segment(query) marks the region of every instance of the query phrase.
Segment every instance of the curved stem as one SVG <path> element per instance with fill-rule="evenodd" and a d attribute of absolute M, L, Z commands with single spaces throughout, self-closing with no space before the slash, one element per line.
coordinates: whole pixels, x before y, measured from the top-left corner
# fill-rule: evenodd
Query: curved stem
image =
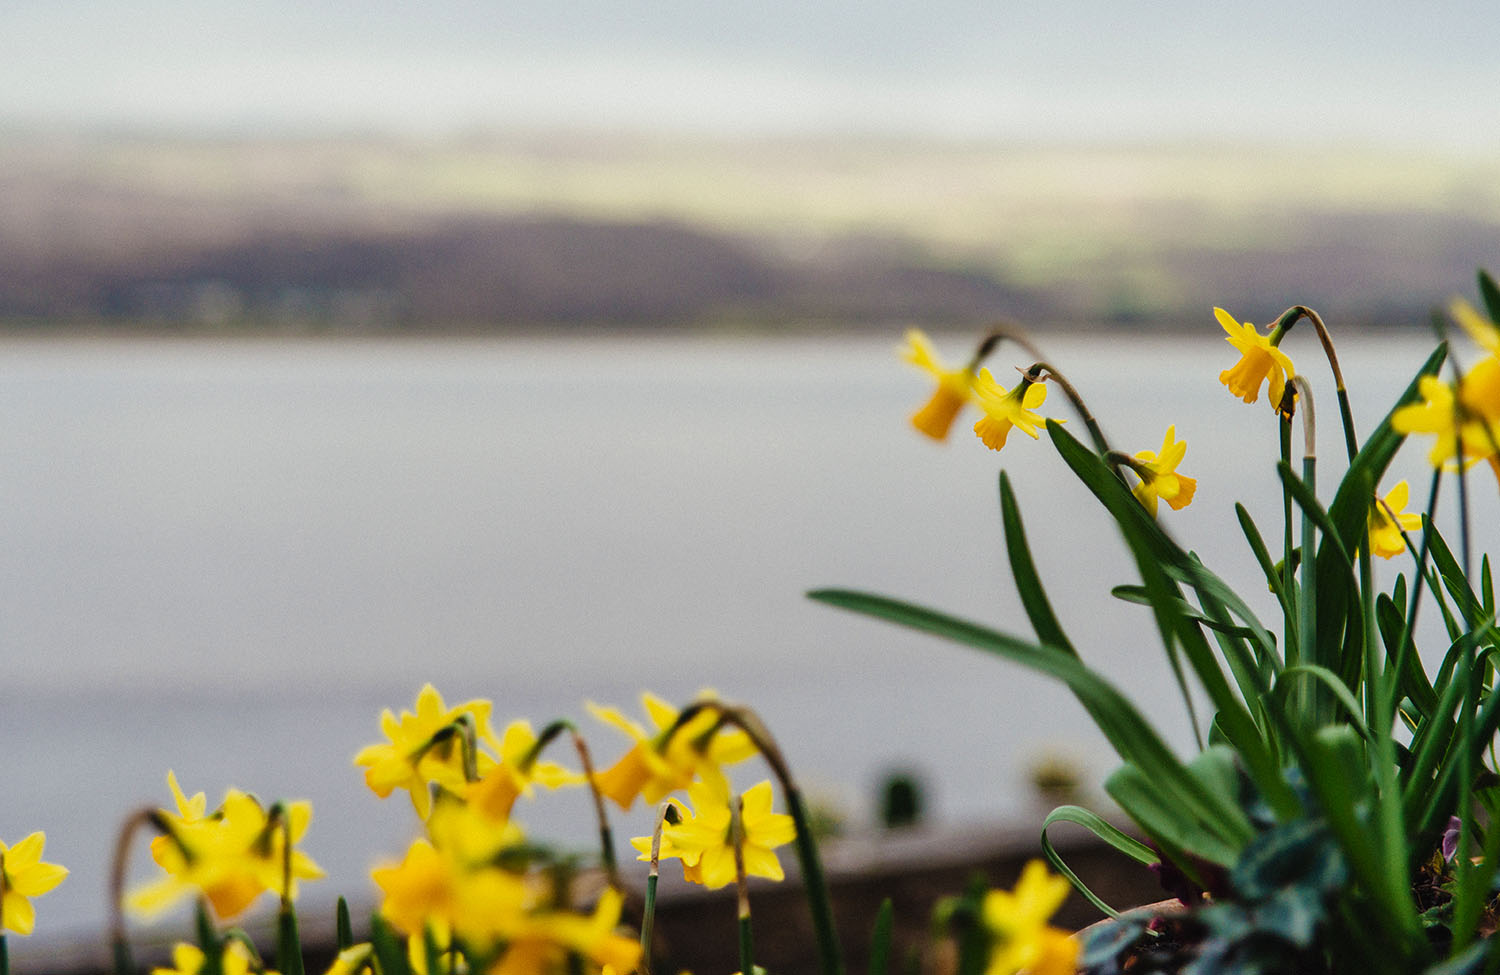
<path fill-rule="evenodd" d="M 1329 331 L 1318 313 L 1305 305 L 1295 305 L 1283 313 L 1275 323 L 1274 329 L 1285 333 L 1300 319 L 1305 318 L 1311 323 L 1319 339 L 1334 378 L 1336 394 L 1338 399 L 1348 458 L 1351 462 L 1358 453 L 1358 444 L 1347 392 L 1339 362 Z"/>
<path fill-rule="evenodd" d="M 797 784 L 783 755 L 769 731 L 752 709 L 715 700 L 699 700 L 690 704 L 679 713 L 675 722 L 663 735 L 661 747 L 665 748 L 677 731 L 705 710 L 715 713 L 721 725 L 730 725 L 742 731 L 749 737 L 780 783 L 783 796 L 795 825 L 795 844 L 818 947 L 821 975 L 844 975 L 841 950 L 836 936 L 827 884 L 810 826 L 810 821 Z"/>
<path fill-rule="evenodd" d="M 675 824 L 680 818 L 674 801 L 668 800 L 658 804 L 651 841 L 649 868 L 640 937 L 641 950 L 640 975 L 652 975 L 650 970 L 654 936 L 654 917 L 659 875 L 660 850 L 664 826 L 670 822 Z"/>
<path fill-rule="evenodd" d="M 1018 345 L 1032 357 L 1035 363 L 1026 373 L 1031 382 L 1041 381 L 1041 372 L 1047 373 L 1046 377 L 1055 380 L 1068 398 L 1089 431 L 1097 451 L 1102 455 L 1109 452 L 1109 447 L 1097 422 L 1077 391 L 1061 372 L 1048 363 L 1039 348 L 1018 324 L 1002 320 L 993 322 L 988 327 L 987 334 L 980 342 L 967 367 L 969 373 L 977 372 L 979 366 L 998 346 L 1001 341 L 1008 340 Z"/>
<path fill-rule="evenodd" d="M 1035 372 L 1046 374 L 1040 378 L 1053 380 L 1063 391 L 1087 428 L 1097 451 L 1102 455 L 1109 453 L 1110 448 L 1097 421 L 1075 388 L 1060 371 L 1048 362 L 1040 361 L 1032 366 L 1028 373 Z"/>
<path fill-rule="evenodd" d="M 738 925 L 740 968 L 742 975 L 754 975 L 753 946 L 748 880 L 744 863 L 744 849 L 743 803 L 740 795 L 733 795 L 730 801 L 730 829 L 736 878 L 737 911 Z"/>
<path fill-rule="evenodd" d="M 125 821 L 117 838 L 111 866 L 109 889 L 110 939 L 116 975 L 129 975 L 133 969 L 126 932 L 123 908 L 124 891 L 130 848 L 136 832 L 143 826 L 150 825 L 163 835 L 173 835 L 166 829 L 159 810 L 154 807 L 142 807 L 130 815 Z"/>
<path fill-rule="evenodd" d="M 603 798 L 596 781 L 595 767 L 586 741 L 572 721 L 564 718 L 554 720 L 544 727 L 531 747 L 520 762 L 521 771 L 527 775 L 546 747 L 565 731 L 570 735 L 592 798 L 600 839 L 601 859 L 611 886 L 617 889 L 623 889 L 619 874 L 612 833 Z"/>

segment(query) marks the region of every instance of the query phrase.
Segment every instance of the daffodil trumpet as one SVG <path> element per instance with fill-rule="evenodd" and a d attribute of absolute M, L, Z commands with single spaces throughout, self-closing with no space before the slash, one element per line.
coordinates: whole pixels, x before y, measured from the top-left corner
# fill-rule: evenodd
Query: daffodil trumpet
<path fill-rule="evenodd" d="M 844 965 L 835 930 L 825 874 L 810 827 L 810 820 L 798 786 L 780 749 L 759 716 L 750 708 L 713 699 L 700 698 L 683 708 L 673 725 L 664 734 L 664 743 L 700 713 L 708 712 L 717 715 L 716 725 L 729 725 L 742 731 L 754 745 L 780 784 L 783 797 L 795 827 L 795 845 L 816 937 L 821 975 L 844 975 Z"/>

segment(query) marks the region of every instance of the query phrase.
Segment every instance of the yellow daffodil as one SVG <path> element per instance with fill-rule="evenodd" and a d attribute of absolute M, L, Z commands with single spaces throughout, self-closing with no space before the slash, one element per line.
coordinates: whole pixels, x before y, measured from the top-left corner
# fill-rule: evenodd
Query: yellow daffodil
<path fill-rule="evenodd" d="M 277 818 L 268 813 L 253 796 L 230 788 L 219 808 L 211 815 L 192 818 L 180 814 L 200 809 L 195 798 L 185 802 L 173 779 L 169 779 L 178 798 L 179 816 L 162 810 L 161 817 L 171 834 L 154 839 L 151 846 L 152 857 L 165 872 L 165 876 L 130 893 L 126 903 L 134 910 L 145 915 L 157 914 L 188 894 L 202 892 L 222 920 L 237 916 L 267 890 L 295 899 L 299 880 L 322 878 L 323 872 L 308 855 L 296 848 L 311 822 L 311 805 L 304 801 L 281 804 Z M 288 832 L 293 846 L 289 856 L 290 878 L 287 874 L 288 859 L 285 855 Z"/>
<path fill-rule="evenodd" d="M 1050 927 L 1047 923 L 1066 898 L 1070 888 L 1066 879 L 1050 875 L 1041 861 L 1034 860 L 1027 863 L 1013 891 L 993 890 L 987 893 L 981 908 L 981 920 L 991 944 L 986 975 L 1014 975 L 1023 971 L 1033 975 L 1075 975 L 1078 944 L 1066 932 Z"/>
<path fill-rule="evenodd" d="M 1214 314 L 1227 334 L 1227 341 L 1241 353 L 1241 358 L 1235 366 L 1221 373 L 1219 379 L 1233 393 L 1247 403 L 1256 402 L 1262 381 L 1269 381 L 1268 393 L 1272 407 L 1280 407 L 1287 379 L 1296 373 L 1289 356 L 1270 343 L 1270 336 L 1260 336 L 1252 323 L 1241 324 L 1223 309 L 1215 307 Z"/>
<path fill-rule="evenodd" d="M 523 878 L 492 866 L 476 868 L 464 864 L 423 838 L 413 842 L 400 864 L 375 868 L 370 875 L 383 894 L 379 913 L 404 935 L 420 937 L 430 926 L 440 939 L 451 933 L 474 944 L 489 944 L 499 932 L 516 928 L 532 896 Z"/>
<path fill-rule="evenodd" d="M 988 369 L 981 370 L 974 386 L 976 401 L 985 414 L 974 426 L 974 431 L 985 445 L 993 450 L 1002 450 L 1012 426 L 1034 439 L 1038 437 L 1038 428 L 1045 423 L 1045 419 L 1032 411 L 1044 403 L 1047 392 L 1042 382 L 1032 382 L 1024 378 L 1009 392 L 997 383 Z"/>
<path fill-rule="evenodd" d="M 29 936 L 34 928 L 35 912 L 30 900 L 50 892 L 69 874 L 67 868 L 41 860 L 45 844 L 45 833 L 37 830 L 11 847 L 0 840 L 0 938 L 6 930 L 21 936 Z"/>
<path fill-rule="evenodd" d="M 327 969 L 324 975 L 358 975 L 362 972 L 374 972 L 373 945 L 368 942 L 363 942 L 341 950 Z"/>
<path fill-rule="evenodd" d="M 354 764 L 365 767 L 366 784 L 381 798 L 387 798 L 395 788 L 407 789 L 418 815 L 425 820 L 431 809 L 430 784 L 462 794 L 468 785 L 468 772 L 461 728 L 466 721 L 473 724 L 476 740 L 499 750 L 489 723 L 491 703 L 478 699 L 450 708 L 429 682 L 418 694 L 414 712 L 403 711 L 399 719 L 387 708 L 381 715 L 381 727 L 389 742 L 367 746 L 356 755 Z M 476 750 L 474 773 L 482 776 L 494 766 L 494 758 Z"/>
<path fill-rule="evenodd" d="M 937 388 L 927 403 L 912 416 L 911 422 L 917 430 L 936 440 L 945 439 L 952 424 L 964 405 L 973 400 L 974 372 L 968 368 L 952 369 L 941 363 L 928 337 L 921 330 L 909 329 L 905 336 L 905 341 L 898 351 L 903 360 L 927 372 L 937 383 Z"/>
<path fill-rule="evenodd" d="M 1419 530 L 1422 526 L 1421 515 L 1404 511 L 1408 502 L 1409 490 L 1408 482 L 1402 479 L 1383 498 L 1372 505 L 1368 521 L 1368 528 L 1372 552 L 1377 556 L 1388 559 L 1400 555 L 1406 550 L 1402 532 Z"/>
<path fill-rule="evenodd" d="M 1187 447 L 1185 441 L 1175 441 L 1175 426 L 1168 426 L 1160 453 L 1141 451 L 1134 455 L 1140 466 L 1133 468 L 1141 478 L 1133 493 L 1152 516 L 1156 516 L 1159 498 L 1166 501 L 1176 511 L 1191 503 L 1196 489 L 1196 479 L 1176 473 L 1176 467 L 1184 458 Z"/>
<path fill-rule="evenodd" d="M 590 915 L 569 911 L 553 910 L 538 911 L 527 916 L 517 929 L 507 933 L 505 950 L 498 963 L 488 971 L 493 975 L 551 975 L 565 970 L 568 957 L 573 954 L 588 960 L 596 966 L 622 972 L 634 971 L 640 959 L 642 949 L 637 939 L 619 933 L 623 896 L 612 888 L 606 888 Z"/>
<path fill-rule="evenodd" d="M 712 888 L 722 887 L 736 881 L 735 857 L 729 782 L 721 773 L 708 773 L 688 789 L 691 808 L 684 808 L 681 823 L 663 828 L 660 857 L 681 859 L 686 880 Z M 791 816 L 772 811 L 773 788 L 768 780 L 748 789 L 741 797 L 742 854 L 746 875 L 781 880 L 784 874 L 774 849 L 793 840 L 796 834 Z M 639 860 L 650 860 L 651 837 L 636 837 L 631 843 L 640 853 Z"/>
<path fill-rule="evenodd" d="M 529 723 L 523 720 L 513 722 L 506 728 L 500 741 L 498 762 L 476 782 L 469 786 L 467 796 L 470 803 L 495 820 L 508 820 L 515 801 L 521 795 L 531 796 L 533 782 L 550 789 L 586 782 L 583 776 L 556 763 L 535 760 L 535 750 L 538 740 Z"/>
<path fill-rule="evenodd" d="M 1495 456 L 1500 439 L 1500 411 L 1494 416 L 1487 416 L 1475 407 L 1485 407 L 1487 399 L 1500 397 L 1500 362 L 1492 358 L 1481 361 L 1459 384 L 1460 393 L 1456 396 L 1454 387 L 1432 376 L 1425 376 L 1420 379 L 1417 389 L 1423 401 L 1398 408 L 1391 416 L 1391 428 L 1402 434 L 1431 434 L 1436 437 L 1428 459 L 1434 467 L 1444 467 L 1458 457 L 1461 445 L 1465 465 Z"/>
<path fill-rule="evenodd" d="M 699 771 L 744 760 L 755 753 L 755 746 L 748 736 L 737 730 L 713 731 L 718 718 L 711 708 L 701 711 L 667 741 L 666 734 L 676 722 L 679 711 L 661 699 L 647 693 L 642 695 L 642 702 L 655 730 L 650 732 L 615 709 L 586 703 L 588 710 L 598 718 L 624 732 L 634 741 L 631 748 L 610 768 L 596 774 L 595 783 L 600 793 L 612 799 L 623 809 L 629 809 L 639 795 L 649 803 L 657 803 L 669 793 L 688 786 Z M 716 699 L 712 691 L 704 690 L 698 699 Z"/>
<path fill-rule="evenodd" d="M 151 975 L 200 975 L 205 969 L 206 955 L 198 946 L 187 943 L 177 943 L 172 952 L 172 967 L 154 967 Z M 226 944 L 221 957 L 221 975 L 245 975 L 262 970 L 255 967 L 254 960 L 245 945 L 237 940 L 231 940 Z M 278 975 L 273 969 L 263 969 L 264 975 Z"/>

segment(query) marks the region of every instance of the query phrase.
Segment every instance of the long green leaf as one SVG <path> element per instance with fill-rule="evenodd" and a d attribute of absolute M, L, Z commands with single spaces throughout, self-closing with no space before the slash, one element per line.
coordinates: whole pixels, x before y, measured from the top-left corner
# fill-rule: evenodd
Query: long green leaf
<path fill-rule="evenodd" d="M 1020 514 L 1007 474 L 1002 470 L 999 476 L 999 488 L 1006 549 L 1013 577 L 1024 608 L 1039 642 L 1077 656 L 1077 652 L 1065 634 L 1050 605 L 1031 556 Z"/>
<path fill-rule="evenodd" d="M 922 631 L 1002 657 L 1065 682 L 1086 708 L 1123 759 L 1147 771 L 1161 793 L 1178 806 L 1179 814 L 1210 823 L 1227 845 L 1242 846 L 1252 835 L 1237 806 L 1209 793 L 1185 768 L 1135 707 L 1108 682 L 1072 656 L 1054 648 L 1033 644 L 964 620 L 895 599 L 845 590 L 820 590 L 809 593 L 810 598 Z"/>
<path fill-rule="evenodd" d="M 1161 859 L 1154 850 L 1124 833 L 1091 811 L 1075 805 L 1065 805 L 1055 808 L 1045 819 L 1041 828 L 1041 843 L 1044 855 L 1058 873 L 1066 877 L 1084 898 L 1111 918 L 1119 917 L 1119 912 L 1101 899 L 1081 880 L 1055 849 L 1048 831 L 1054 823 L 1069 822 L 1083 827 L 1112 847 L 1144 865 L 1154 865 Z"/>

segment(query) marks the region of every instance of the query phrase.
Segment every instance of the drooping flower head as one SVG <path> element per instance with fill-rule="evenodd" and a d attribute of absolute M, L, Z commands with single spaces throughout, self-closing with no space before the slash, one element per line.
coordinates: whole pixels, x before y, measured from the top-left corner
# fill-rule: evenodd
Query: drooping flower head
<path fill-rule="evenodd" d="M 641 696 L 644 707 L 655 729 L 650 732 L 615 709 L 586 703 L 588 710 L 598 718 L 627 734 L 633 741 L 631 748 L 610 768 L 596 774 L 595 781 L 600 793 L 612 799 L 623 809 L 629 809 L 639 795 L 649 803 L 656 803 L 671 792 L 688 787 L 699 771 L 745 760 L 755 753 L 755 745 L 745 733 L 738 730 L 716 729 L 719 720 L 712 707 L 700 711 L 667 738 L 681 712 L 661 699 L 646 693 Z M 698 700 L 716 700 L 714 692 L 706 690 L 699 694 Z"/>
<path fill-rule="evenodd" d="M 681 822 L 663 827 L 659 858 L 680 858 L 686 880 L 716 889 L 736 881 L 731 803 L 737 799 L 731 795 L 728 779 L 719 772 L 706 773 L 688 789 L 691 808 L 678 804 Z M 791 816 L 772 811 L 773 795 L 770 781 L 762 781 L 737 798 L 741 805 L 742 855 L 746 874 L 779 881 L 785 876 L 774 849 L 795 839 L 795 825 Z M 632 838 L 632 844 L 640 853 L 639 860 L 650 860 L 651 837 Z"/>
<path fill-rule="evenodd" d="M 234 918 L 268 890 L 292 900 L 297 896 L 298 880 L 322 878 L 324 872 L 307 854 L 296 848 L 311 822 L 311 805 L 304 801 L 278 803 L 268 811 L 252 795 L 230 788 L 219 808 L 209 815 L 193 815 L 202 810 L 201 795 L 186 799 L 172 776 L 168 777 L 180 807 L 177 815 L 161 809 L 158 818 L 169 834 L 156 837 L 150 846 L 153 858 L 166 875 L 131 892 L 126 902 L 135 911 L 150 916 L 166 909 L 185 896 L 201 892 L 220 919 Z M 288 857 L 287 842 L 293 845 Z"/>
<path fill-rule="evenodd" d="M 937 387 L 929 401 L 912 416 L 911 422 L 917 430 L 936 440 L 944 439 L 956 417 L 966 403 L 972 400 L 975 377 L 972 367 L 954 369 L 941 363 L 931 342 L 925 334 L 916 328 L 906 331 L 904 343 L 898 350 L 903 360 L 925 371 L 936 381 Z"/>
<path fill-rule="evenodd" d="M 1241 353 L 1240 361 L 1230 369 L 1221 372 L 1219 379 L 1233 393 L 1247 403 L 1256 402 L 1262 382 L 1269 381 L 1268 395 L 1273 408 L 1280 407 L 1288 377 L 1296 373 L 1289 357 L 1271 342 L 1272 335 L 1261 336 L 1251 323 L 1241 324 L 1222 308 L 1215 307 L 1214 314 L 1227 334 L 1227 341 Z"/>
<path fill-rule="evenodd" d="M 1186 442 L 1175 440 L 1175 425 L 1168 427 L 1160 453 L 1143 450 L 1133 455 L 1140 465 L 1133 468 L 1141 479 L 1132 492 L 1152 516 L 1156 516 L 1159 498 L 1166 501 L 1176 511 L 1191 503 L 1196 489 L 1196 479 L 1175 472 L 1177 465 L 1183 460 L 1187 447 Z"/>
<path fill-rule="evenodd" d="M 414 712 L 403 711 L 399 719 L 387 708 L 381 715 L 381 728 L 389 741 L 368 746 L 355 755 L 354 764 L 365 767 L 366 784 L 381 798 L 387 798 L 395 788 L 407 789 L 418 816 L 425 819 L 431 811 L 430 786 L 434 784 L 453 792 L 464 793 L 471 772 L 480 777 L 493 767 L 494 759 L 480 750 L 468 751 L 466 727 L 472 729 L 473 739 L 499 751 L 489 720 L 492 705 L 486 700 L 474 700 L 449 708 L 434 687 L 429 683 L 418 694 Z"/>
<path fill-rule="evenodd" d="M 479 780 L 469 786 L 466 794 L 470 804 L 495 820 L 508 820 L 515 801 L 521 795 L 531 796 L 534 783 L 549 789 L 584 783 L 585 777 L 554 762 L 537 760 L 538 738 L 527 721 L 517 720 L 507 726 L 500 741 L 498 761 Z"/>
<path fill-rule="evenodd" d="M 1004 446 L 1010 430 L 1014 427 L 1034 439 L 1038 439 L 1038 428 L 1045 424 L 1045 419 L 1033 411 L 1045 402 L 1047 392 L 1044 384 L 1024 376 L 1013 389 L 1008 391 L 997 383 L 987 368 L 980 371 L 974 385 L 976 401 L 985 414 L 974 426 L 974 430 L 984 444 L 992 450 L 1000 450 Z"/>
<path fill-rule="evenodd" d="M 1422 526 L 1421 515 L 1404 511 L 1408 502 L 1409 492 L 1408 482 L 1402 479 L 1383 498 L 1375 501 L 1371 508 L 1368 523 L 1371 551 L 1379 557 L 1389 559 L 1401 554 L 1406 550 L 1402 532 L 1419 530 Z"/>
<path fill-rule="evenodd" d="M 41 861 L 46 839 L 44 832 L 36 831 L 12 846 L 0 840 L 0 936 L 9 931 L 21 936 L 29 936 L 34 929 L 35 910 L 29 900 L 51 892 L 70 872 L 64 867 Z"/>
<path fill-rule="evenodd" d="M 1012 975 L 1024 971 L 1033 975 L 1073 975 L 1076 971 L 1077 943 L 1065 932 L 1046 924 L 1068 896 L 1070 888 L 1067 879 L 1050 875 L 1041 861 L 1034 860 L 1027 863 L 1013 891 L 993 890 L 987 893 L 981 908 L 981 922 L 990 940 L 990 953 L 985 975 Z"/>

